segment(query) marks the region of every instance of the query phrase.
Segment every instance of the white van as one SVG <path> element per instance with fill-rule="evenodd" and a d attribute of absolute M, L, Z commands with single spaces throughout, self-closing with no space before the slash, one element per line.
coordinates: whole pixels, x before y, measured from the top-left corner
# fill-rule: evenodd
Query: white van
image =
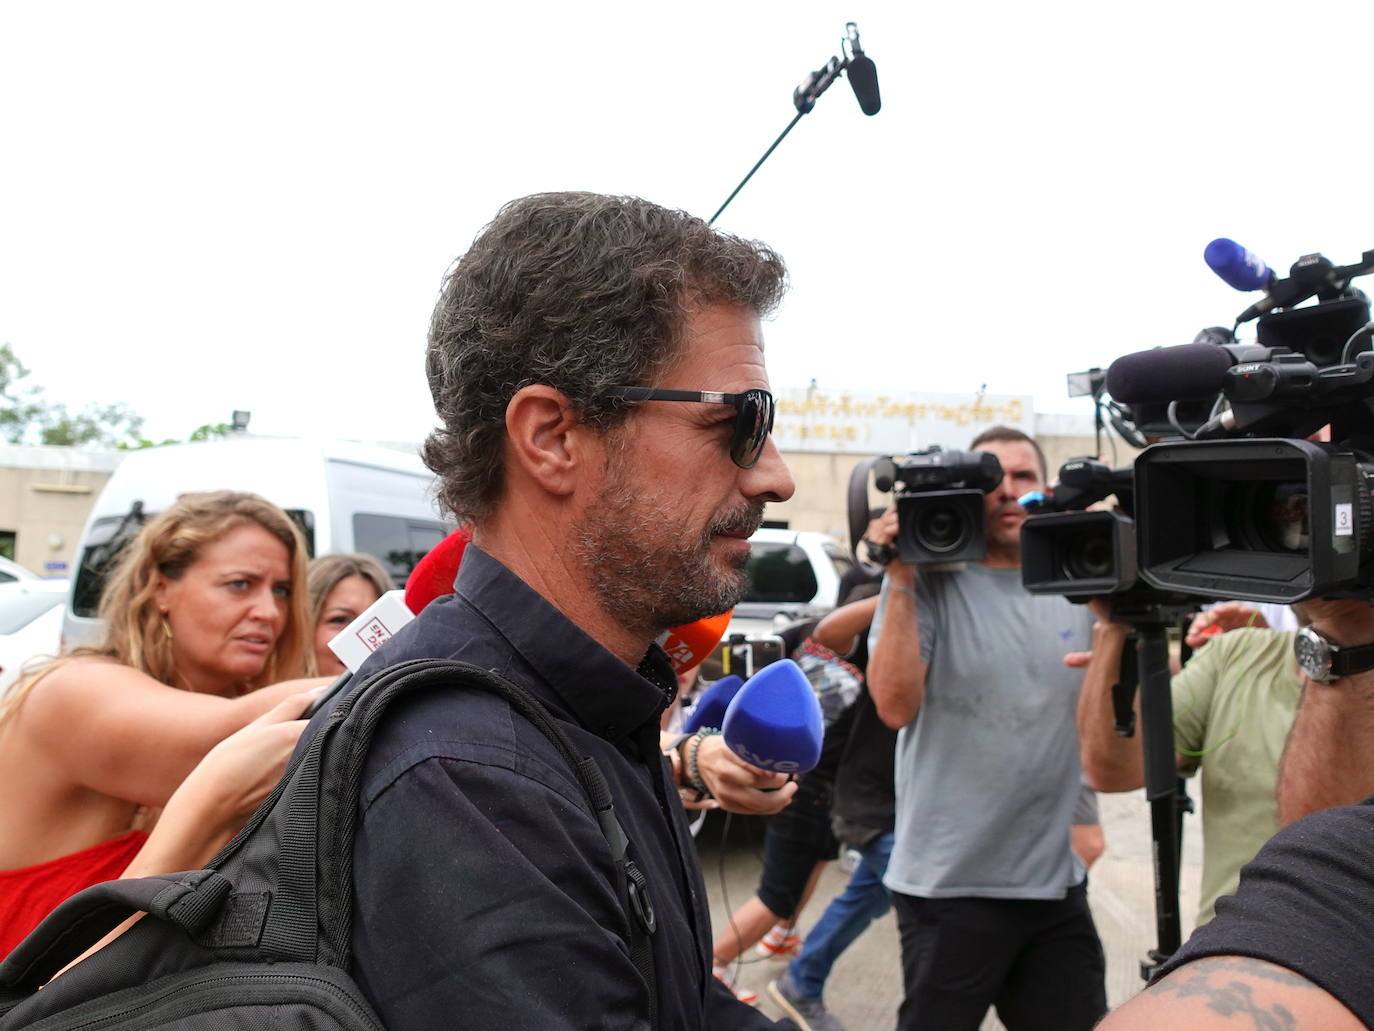
<path fill-rule="evenodd" d="M 186 493 L 226 489 L 256 493 L 282 507 L 302 528 L 310 555 L 360 551 L 375 556 L 401 586 L 420 557 L 448 534 L 452 527 L 438 516 L 432 493 L 434 478 L 415 454 L 355 442 L 252 437 L 160 447 L 131 452 L 112 473 L 91 511 L 78 546 L 71 591 L 63 620 L 63 642 L 66 647 L 95 642 L 101 629 L 96 613 L 106 576 L 117 553 L 146 520 Z"/>

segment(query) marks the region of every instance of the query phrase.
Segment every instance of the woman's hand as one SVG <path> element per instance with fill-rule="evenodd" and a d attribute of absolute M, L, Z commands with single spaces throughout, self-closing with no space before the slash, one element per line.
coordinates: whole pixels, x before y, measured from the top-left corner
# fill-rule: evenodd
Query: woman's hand
<path fill-rule="evenodd" d="M 174 792 L 161 814 L 153 834 L 123 876 L 130 877 L 199 868 L 237 833 L 278 782 L 307 722 L 299 716 L 327 685 L 294 694 L 214 746 Z"/>

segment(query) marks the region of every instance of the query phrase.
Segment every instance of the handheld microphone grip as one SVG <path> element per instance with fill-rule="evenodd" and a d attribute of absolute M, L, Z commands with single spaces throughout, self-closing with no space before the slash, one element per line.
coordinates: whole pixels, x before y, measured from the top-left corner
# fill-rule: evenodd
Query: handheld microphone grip
<path fill-rule="evenodd" d="M 704 726 L 718 729 L 722 727 L 729 704 L 743 686 L 743 680 L 737 675 L 729 674 L 714 682 L 704 691 L 687 714 L 682 728 L 685 733 L 693 733 Z"/>
<path fill-rule="evenodd" d="M 815 767 L 820 757 L 823 735 L 822 714 L 811 684 L 794 661 L 783 659 L 768 665 L 746 682 L 729 704 L 721 728 L 725 744 L 736 756 L 761 769 L 790 774 L 807 772 Z"/>

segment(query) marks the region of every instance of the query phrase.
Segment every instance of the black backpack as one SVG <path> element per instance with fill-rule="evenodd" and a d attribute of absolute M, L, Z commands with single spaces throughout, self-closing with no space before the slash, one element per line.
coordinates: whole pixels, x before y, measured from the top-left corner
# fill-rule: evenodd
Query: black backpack
<path fill-rule="evenodd" d="M 606 781 L 592 757 L 577 758 L 567 737 L 536 698 L 492 672 L 456 661 L 421 659 L 384 669 L 346 696 L 293 759 L 279 783 L 244 828 L 203 870 L 96 884 L 62 903 L 0 965 L 0 1030 L 159 1029 L 182 1031 L 377 1031 L 383 1026 L 351 977 L 352 849 L 363 770 L 369 745 L 385 710 L 394 699 L 420 688 L 478 689 L 499 694 L 556 746 L 575 773 L 610 847 L 631 932 L 630 953 L 648 988 L 650 1024 L 657 1025 L 657 1002 L 650 943 L 655 921 L 644 878 L 627 853 L 628 842 L 616 818 Z M 39 991 L 48 979 L 138 910 L 148 914 L 116 940 Z"/>

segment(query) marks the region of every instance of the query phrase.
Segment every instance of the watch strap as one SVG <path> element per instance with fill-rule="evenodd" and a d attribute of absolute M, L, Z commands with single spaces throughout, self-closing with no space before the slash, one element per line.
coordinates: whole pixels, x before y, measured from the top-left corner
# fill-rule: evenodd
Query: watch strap
<path fill-rule="evenodd" d="M 1337 678 L 1368 671 L 1374 668 L 1374 641 L 1366 644 L 1346 647 L 1332 645 L 1331 653 L 1331 677 Z"/>

